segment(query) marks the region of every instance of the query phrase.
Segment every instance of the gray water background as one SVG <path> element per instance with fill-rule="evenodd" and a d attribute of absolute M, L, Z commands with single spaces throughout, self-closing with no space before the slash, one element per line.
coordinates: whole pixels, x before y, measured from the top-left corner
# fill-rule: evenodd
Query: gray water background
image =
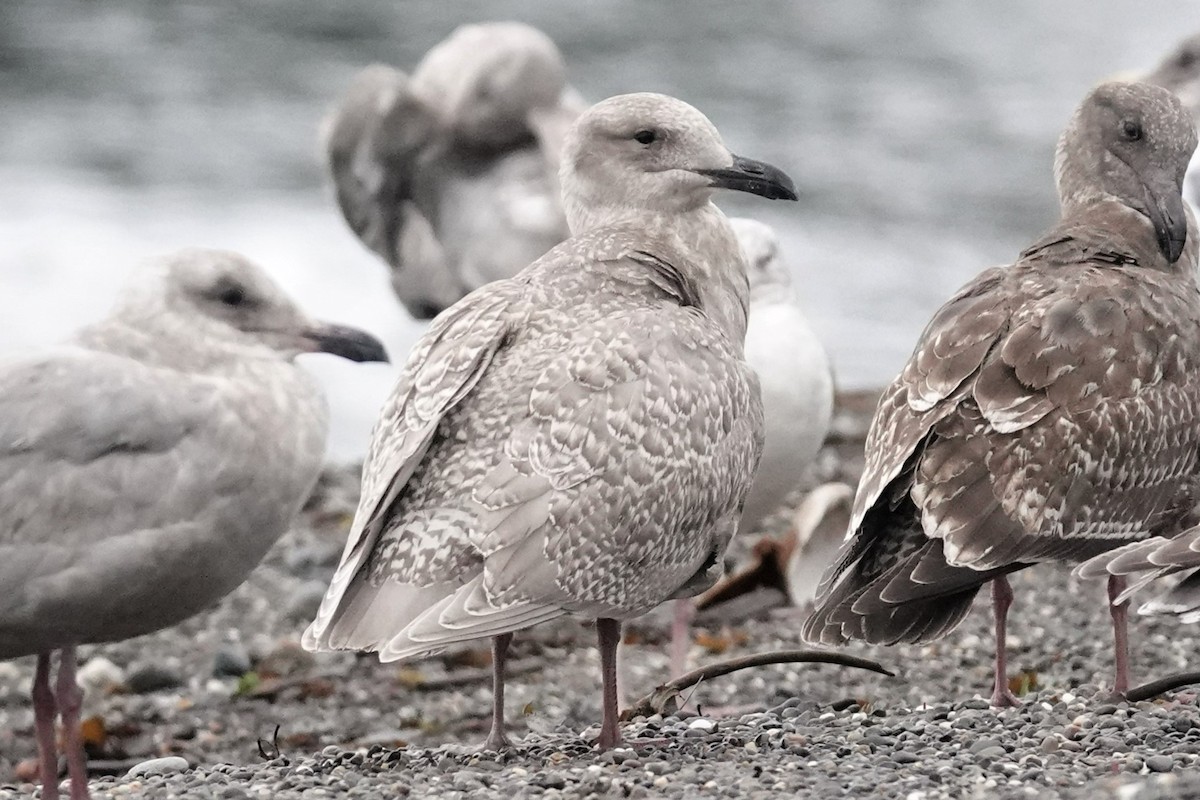
<path fill-rule="evenodd" d="M 389 291 L 385 268 L 360 246 L 339 218 L 318 162 L 317 129 L 322 116 L 359 67 L 380 60 L 407 69 L 459 23 L 515 18 L 543 28 L 566 53 L 571 81 L 588 99 L 639 89 L 668 92 L 694 103 L 715 121 L 732 150 L 785 167 L 802 189 L 800 203 L 782 204 L 732 196 L 719 200 L 728 211 L 762 218 L 780 231 L 807 310 L 833 357 L 841 386 L 880 386 L 897 373 L 927 318 L 955 289 L 984 267 L 1009 261 L 1056 217 L 1051 168 L 1055 138 L 1083 94 L 1097 81 L 1151 65 L 1179 39 L 1200 27 L 1200 4 L 1192 0 L 1014 0 L 1007 2 L 888 0 L 689 2 L 682 0 L 505 1 L 269 0 L 174 2 L 164 0 L 0 0 L 0 354 L 54 341 L 105 312 L 128 272 L 139 260 L 186 244 L 240 249 L 269 270 L 315 315 L 365 327 L 388 341 L 398 365 L 351 365 L 323 355 L 302 357 L 328 388 L 334 415 L 330 454 L 339 460 L 361 457 L 372 421 L 408 349 L 425 327 L 408 319 Z"/>

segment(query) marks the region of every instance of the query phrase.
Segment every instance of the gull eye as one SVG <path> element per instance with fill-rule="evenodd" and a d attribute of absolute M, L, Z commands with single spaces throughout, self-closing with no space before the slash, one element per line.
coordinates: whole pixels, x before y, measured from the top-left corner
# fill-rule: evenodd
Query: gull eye
<path fill-rule="evenodd" d="M 235 283 L 223 282 L 216 290 L 213 295 L 217 301 L 224 305 L 233 308 L 241 307 L 247 300 L 245 288 Z"/>
<path fill-rule="evenodd" d="M 222 292 L 219 299 L 223 304 L 234 307 L 239 306 L 244 302 L 245 298 L 243 290 L 237 287 L 231 287 Z"/>
<path fill-rule="evenodd" d="M 1123 138 L 1128 141 L 1136 141 L 1141 139 L 1143 135 L 1143 130 L 1141 124 L 1135 120 L 1127 119 L 1121 122 Z"/>
<path fill-rule="evenodd" d="M 657 132 L 650 129 L 643 129 L 635 133 L 633 138 L 639 143 L 643 145 L 651 145 L 657 138 Z"/>

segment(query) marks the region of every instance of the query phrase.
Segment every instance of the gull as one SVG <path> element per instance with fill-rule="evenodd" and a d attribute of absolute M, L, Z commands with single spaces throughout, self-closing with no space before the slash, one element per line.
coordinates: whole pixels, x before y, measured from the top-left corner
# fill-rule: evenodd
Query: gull
<path fill-rule="evenodd" d="M 1180 531 L 1200 495 L 1200 296 L 1195 219 L 1180 195 L 1188 161 L 1196 147 L 1196 127 L 1175 95 L 1143 83 L 1105 83 L 1089 92 L 1058 142 L 1055 169 L 1063 218 L 1010 266 L 988 269 L 971 281 L 934 315 L 900 375 L 883 394 L 866 440 L 866 468 L 856 494 L 848 537 L 826 575 L 803 635 L 811 641 L 833 644 L 855 639 L 886 644 L 929 641 L 946 635 L 963 620 L 979 587 L 991 580 L 996 642 L 992 704 L 1017 705 L 1007 686 L 1005 644 L 1007 611 L 1013 597 L 1006 574 L 1043 561 L 1081 561 L 1132 542 Z M 1123 578 L 1113 576 L 1108 585 L 1114 635 L 1116 693 L 1129 688 Z"/>
<path fill-rule="evenodd" d="M 353 232 L 391 267 L 393 289 L 407 310 L 417 319 L 429 319 L 478 286 L 514 274 L 568 236 L 567 222 L 558 200 L 557 170 L 565 131 L 586 106 L 566 81 L 565 65 L 555 44 L 538 29 L 515 21 L 463 25 L 427 53 L 411 76 L 389 66 L 376 63 L 361 72 L 324 125 L 323 140 L 339 206 Z"/>
<path fill-rule="evenodd" d="M 0 587 L 0 659 L 37 655 L 33 699 L 43 798 L 58 797 L 55 715 L 62 714 L 72 799 L 88 797 L 86 767 L 79 723 L 82 695 L 75 681 L 77 645 L 122 640 L 171 626 L 203 610 L 239 585 L 287 528 L 315 483 L 322 464 L 328 422 L 325 401 L 316 383 L 292 361 L 299 353 L 321 351 L 358 361 L 386 361 L 381 343 L 359 330 L 316 322 L 304 315 L 260 269 L 235 253 L 190 248 L 159 260 L 138 271 L 110 316 L 84 328 L 64 345 L 0 361 Z M 51 655 L 60 652 L 56 689 L 50 688 Z"/>
<path fill-rule="evenodd" d="M 775 167 L 730 154 L 710 120 L 682 100 L 641 92 L 609 98 L 583 113 L 568 135 L 561 166 L 563 205 L 573 235 L 514 277 L 485 285 L 440 315 L 414 349 L 375 430 L 364 467 L 362 496 L 340 565 L 303 643 L 306 648 L 376 650 L 383 661 L 417 657 L 456 643 L 491 636 L 494 656 L 493 723 L 485 748 L 504 749 L 504 664 L 513 632 L 567 615 L 596 619 L 603 685 L 601 749 L 619 744 L 615 657 L 622 623 L 668 599 L 697 595 L 716 581 L 761 451 L 763 422 L 758 380 L 743 359 L 749 290 L 744 259 L 728 221 L 709 199 L 717 189 L 741 190 L 773 199 L 796 199 L 790 179 Z"/>

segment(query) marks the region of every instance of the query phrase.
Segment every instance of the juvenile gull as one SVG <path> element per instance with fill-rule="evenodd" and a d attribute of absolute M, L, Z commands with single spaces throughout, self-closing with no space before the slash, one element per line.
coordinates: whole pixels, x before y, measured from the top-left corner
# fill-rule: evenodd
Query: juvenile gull
<path fill-rule="evenodd" d="M 779 253 L 779 238 L 770 225 L 751 219 L 733 217 L 730 221 L 747 261 L 750 290 L 750 309 L 745 345 L 745 359 L 756 372 L 761 386 L 765 426 L 765 441 L 762 457 L 745 505 L 738 533 L 756 533 L 766 517 L 783 503 L 814 459 L 827 435 L 833 408 L 833 379 L 827 354 L 802 310 L 788 269 Z M 672 640 L 672 673 L 678 675 L 685 671 L 690 638 L 688 629 L 693 610 L 691 600 L 676 600 Z M 764 540 L 764 547 L 771 548 L 775 542 Z"/>
<path fill-rule="evenodd" d="M 327 426 L 326 402 L 312 379 L 291 361 L 300 352 L 325 351 L 357 361 L 386 360 L 381 344 L 361 331 L 309 320 L 260 269 L 233 253 L 186 249 L 139 272 L 111 316 L 82 330 L 66 345 L 0 363 L 0 659 L 37 654 L 33 696 L 43 798 L 58 797 L 54 717 L 61 711 L 73 799 L 87 797 L 87 777 L 79 724 L 81 694 L 75 679 L 77 645 L 130 638 L 174 624 L 202 610 L 240 584 L 291 521 L 314 484 L 322 462 Z M 56 690 L 50 687 L 50 659 L 53 651 L 61 651 Z"/>
<path fill-rule="evenodd" d="M 757 379 L 742 358 L 749 290 L 741 254 L 730 226 L 709 198 L 719 187 L 795 200 L 790 180 L 774 167 L 731 155 L 706 117 L 682 101 L 653 93 L 613 97 L 589 109 L 570 131 L 563 157 L 561 180 L 572 237 L 513 278 L 486 285 L 440 315 L 413 352 L 377 427 L 364 465 L 362 498 L 339 568 L 303 643 L 309 649 L 366 649 L 388 661 L 427 654 L 455 642 L 494 637 L 494 720 L 486 747 L 507 747 L 503 726 L 504 661 L 512 632 L 569 614 L 596 618 L 604 688 L 601 748 L 617 745 L 616 651 L 622 620 L 638 616 L 669 598 L 696 595 L 715 581 L 761 450 L 762 412 Z"/>
<path fill-rule="evenodd" d="M 351 229 L 392 268 L 393 289 L 412 316 L 429 319 L 468 292 L 492 280 L 510 277 L 568 235 L 566 220 L 558 201 L 557 170 L 564 132 L 585 106 L 566 84 L 565 67 L 558 49 L 543 32 L 519 22 L 464 25 L 428 52 L 411 77 L 391 67 L 375 64 L 362 72 L 325 124 L 324 141 L 339 204 Z"/>
<path fill-rule="evenodd" d="M 1174 94 L 1146 84 L 1108 83 L 1087 95 L 1059 142 L 1055 167 L 1063 220 L 1007 267 L 988 269 L 957 293 L 931 320 L 906 366 L 882 397 L 866 441 L 866 470 L 857 491 L 848 538 L 823 581 L 815 611 L 804 627 L 806 639 L 829 644 L 857 638 L 877 643 L 924 642 L 946 635 L 963 620 L 979 587 L 991 580 L 997 620 L 993 705 L 1016 704 L 1007 687 L 1004 652 L 1006 614 L 1012 595 L 1005 574 L 1042 561 L 1083 560 L 1133 541 L 1179 531 L 1197 498 L 1197 448 L 1200 444 L 1200 294 L 1195 273 L 1197 254 L 1195 221 L 1180 196 L 1184 174 L 1197 140 L 1192 121 Z M 1128 686 L 1125 605 L 1112 604 L 1118 693 Z M 1109 586 L 1110 600 L 1120 596 L 1124 582 L 1114 577 Z"/>

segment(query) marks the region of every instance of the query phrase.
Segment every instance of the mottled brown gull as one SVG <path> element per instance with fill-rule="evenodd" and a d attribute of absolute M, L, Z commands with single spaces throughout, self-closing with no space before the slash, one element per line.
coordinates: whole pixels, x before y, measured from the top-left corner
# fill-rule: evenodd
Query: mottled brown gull
<path fill-rule="evenodd" d="M 58 797 L 55 713 L 62 712 L 72 798 L 87 797 L 87 779 L 79 725 L 80 693 L 75 681 L 76 645 L 129 638 L 172 625 L 198 612 L 239 585 L 291 521 L 316 479 L 322 462 L 328 422 L 325 401 L 314 381 L 292 362 L 300 352 L 325 351 L 357 361 L 386 360 L 380 342 L 357 330 L 315 322 L 304 315 L 261 270 L 234 253 L 186 249 L 139 272 L 110 317 L 85 328 L 63 347 L 0 361 L 0 659 L 38 655 L 33 693 L 43 798 Z M 50 686 L 51 653 L 61 651 L 56 690 Z"/>
<path fill-rule="evenodd" d="M 410 314 L 419 319 L 431 318 L 471 290 L 490 281 L 511 276 L 569 235 L 558 200 L 557 169 L 565 130 L 585 107 L 568 84 L 560 51 L 543 32 L 519 22 L 465 24 L 428 52 L 410 77 L 391 67 L 375 64 L 362 72 L 325 123 L 325 148 L 340 207 L 351 229 L 392 268 L 392 287 Z"/>
<path fill-rule="evenodd" d="M 573 236 L 513 278 L 485 285 L 440 316 L 415 348 L 376 429 L 364 467 L 362 497 L 340 566 L 303 644 L 310 649 L 351 648 L 378 651 L 382 660 L 408 658 L 479 637 L 493 637 L 495 660 L 493 727 L 486 746 L 507 747 L 503 729 L 504 660 L 512 632 L 569 614 L 596 618 L 604 688 L 600 747 L 618 744 L 615 658 L 621 623 L 671 598 L 696 595 L 717 578 L 761 449 L 762 414 L 757 381 L 742 357 L 748 299 L 745 265 L 730 225 L 709 198 L 719 187 L 794 200 L 790 179 L 773 167 L 731 155 L 708 119 L 684 102 L 657 94 L 632 94 L 604 100 L 583 114 L 569 134 L 561 168 L 564 203 Z"/>
<path fill-rule="evenodd" d="M 1080 561 L 1136 540 L 1179 530 L 1200 495 L 1196 479 L 1200 440 L 1200 303 L 1195 222 L 1180 196 L 1184 173 L 1197 141 L 1193 123 L 1175 95 L 1147 84 L 1108 83 L 1087 95 L 1059 142 L 1055 168 L 1063 219 L 1008 267 L 988 269 L 957 293 L 931 320 L 901 374 L 883 394 L 868 436 L 865 472 L 857 492 L 848 537 L 822 583 L 816 610 L 804 627 L 806 639 L 830 644 L 855 639 L 884 643 L 928 641 L 947 634 L 961 622 L 980 586 L 992 580 L 996 616 L 996 659 L 992 703 L 1015 704 L 1007 685 L 1004 654 L 1006 614 L 1012 595 L 1004 575 L 1042 561 Z M 1125 605 L 1112 604 L 1118 693 L 1128 686 Z M 1109 598 L 1119 597 L 1124 582 L 1112 579 Z"/>

